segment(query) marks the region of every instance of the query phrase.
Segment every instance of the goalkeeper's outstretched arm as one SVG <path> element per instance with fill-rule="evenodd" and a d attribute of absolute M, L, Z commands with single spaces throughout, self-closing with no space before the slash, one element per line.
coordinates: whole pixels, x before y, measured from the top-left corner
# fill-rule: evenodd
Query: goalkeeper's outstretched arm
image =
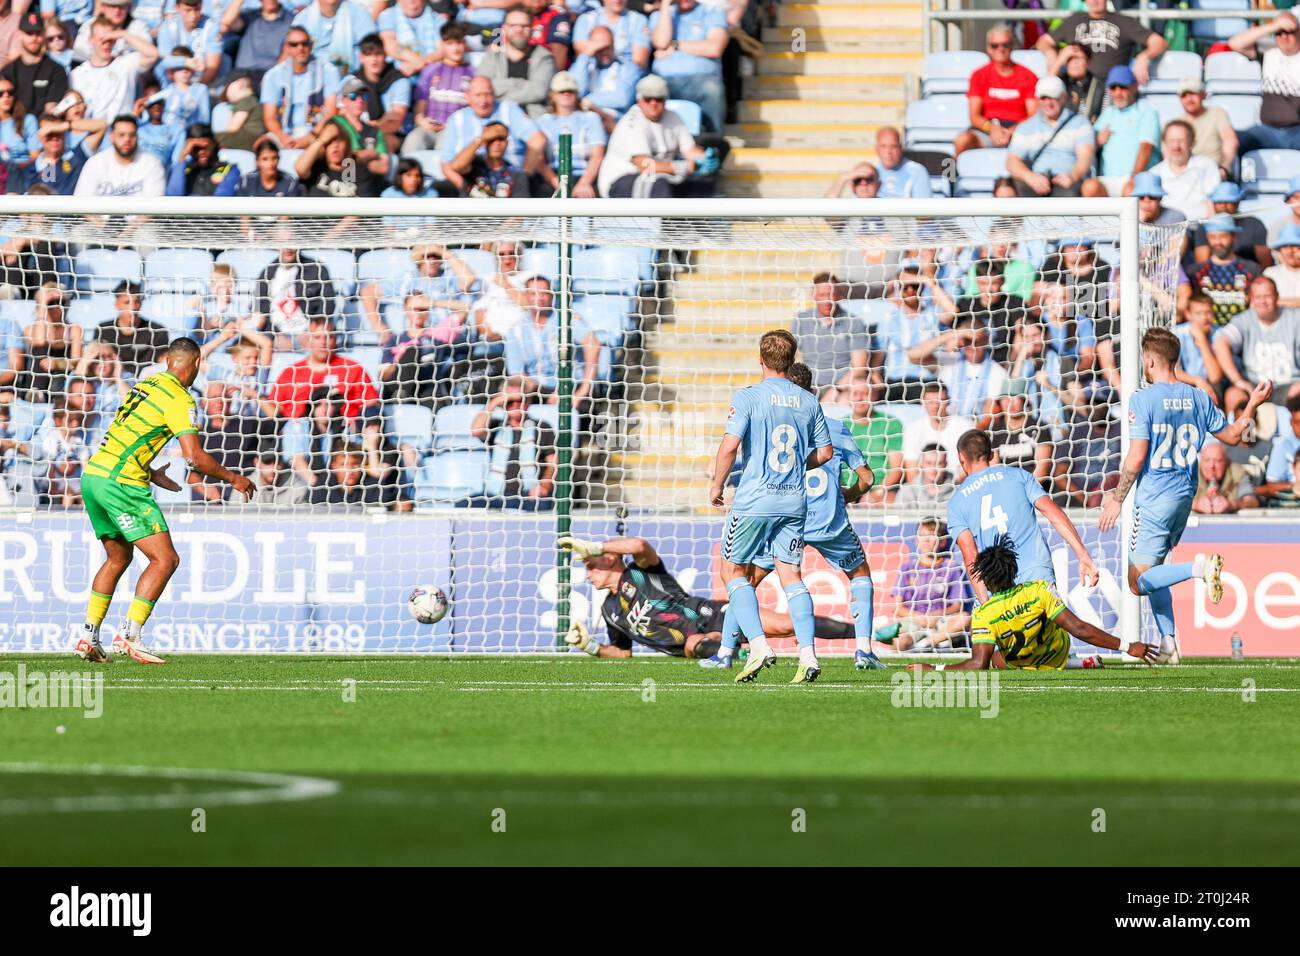
<path fill-rule="evenodd" d="M 652 567 L 659 563 L 659 557 L 653 546 L 643 538 L 635 537 L 618 537 L 601 541 L 593 541 L 577 538 L 571 535 L 562 535 L 557 542 L 560 547 L 575 553 L 584 560 L 604 554 L 626 555 L 631 556 L 638 567 Z"/>

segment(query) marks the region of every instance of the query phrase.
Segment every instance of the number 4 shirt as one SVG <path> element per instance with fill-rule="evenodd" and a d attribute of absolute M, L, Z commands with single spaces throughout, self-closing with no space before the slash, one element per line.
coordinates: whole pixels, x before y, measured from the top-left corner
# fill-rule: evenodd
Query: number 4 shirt
<path fill-rule="evenodd" d="M 1002 534 L 1010 535 L 1018 559 L 1017 584 L 1035 581 L 1045 581 L 1055 586 L 1055 578 L 1050 550 L 1038 520 L 1035 503 L 1046 494 L 1032 475 L 1017 467 L 999 465 L 987 467 L 966 478 L 955 492 L 948 506 L 948 532 L 954 542 L 964 531 L 971 531 L 978 551 L 990 547 Z"/>

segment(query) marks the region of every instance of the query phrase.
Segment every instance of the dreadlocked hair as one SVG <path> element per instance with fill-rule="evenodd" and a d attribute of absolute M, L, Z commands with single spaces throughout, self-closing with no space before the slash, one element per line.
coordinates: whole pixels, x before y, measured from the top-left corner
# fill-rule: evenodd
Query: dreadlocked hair
<path fill-rule="evenodd" d="M 971 571 L 972 576 L 981 579 L 992 595 L 1013 588 L 1018 570 L 1017 554 L 1009 535 L 1003 534 L 996 539 L 993 544 L 979 552 Z"/>

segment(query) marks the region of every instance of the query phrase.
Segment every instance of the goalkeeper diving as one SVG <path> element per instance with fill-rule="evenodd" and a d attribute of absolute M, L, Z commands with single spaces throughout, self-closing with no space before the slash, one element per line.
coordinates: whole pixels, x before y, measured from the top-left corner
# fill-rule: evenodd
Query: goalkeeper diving
<path fill-rule="evenodd" d="M 1111 650 L 1119 650 L 1150 665 L 1156 662 L 1158 647 L 1138 641 L 1126 642 L 1084 621 L 1067 608 L 1048 581 L 1037 580 L 1016 584 L 1018 570 L 1017 555 L 1009 535 L 1000 535 L 991 546 L 979 552 L 971 569 L 973 579 L 979 580 L 989 593 L 989 598 L 974 611 L 971 624 L 972 654 L 969 659 L 947 666 L 951 670 L 1019 669 L 1030 670 L 1064 670 L 1070 657 L 1071 635 L 1096 647 Z M 944 665 L 912 664 L 908 670 L 945 669 Z"/>
<path fill-rule="evenodd" d="M 716 655 L 721 644 L 722 628 L 727 602 L 690 595 L 673 577 L 652 545 L 640 537 L 619 537 L 603 541 L 589 541 L 565 535 L 558 539 L 559 546 L 577 555 L 584 562 L 587 578 L 594 588 L 608 592 L 600 610 L 611 642 L 606 645 L 595 639 L 583 623 L 574 619 L 565 638 L 570 646 L 597 657 L 630 658 L 634 642 L 671 656 L 704 659 Z M 771 638 L 786 639 L 795 637 L 790 616 L 760 608 L 764 632 Z M 817 638 L 851 640 L 854 636 L 854 625 L 825 617 L 814 617 Z"/>

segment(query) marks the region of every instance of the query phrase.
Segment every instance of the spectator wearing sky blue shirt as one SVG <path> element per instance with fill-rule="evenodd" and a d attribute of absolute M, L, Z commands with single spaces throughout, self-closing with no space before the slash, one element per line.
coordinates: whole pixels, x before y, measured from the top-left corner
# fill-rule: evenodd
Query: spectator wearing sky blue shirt
<path fill-rule="evenodd" d="M 1157 110 L 1138 98 L 1138 86 L 1132 70 L 1126 66 L 1120 65 L 1112 68 L 1107 77 L 1107 87 L 1112 103 L 1102 111 L 1095 125 L 1097 145 L 1101 152 L 1100 175 L 1104 181 L 1089 185 L 1084 191 L 1084 196 L 1127 195 L 1132 191 L 1134 176 L 1149 169 L 1160 161 L 1161 122 Z"/>
<path fill-rule="evenodd" d="M 48 19 L 52 17 L 66 23 L 74 23 L 79 25 L 90 19 L 94 6 L 94 0 L 40 0 L 39 7 L 42 15 Z"/>
<path fill-rule="evenodd" d="M 706 6 L 695 0 L 662 0 L 660 8 L 650 18 L 651 41 L 655 51 L 652 71 L 668 80 L 670 98 L 694 101 L 701 107 L 704 129 L 715 134 L 722 134 L 725 108 L 725 93 L 722 75 L 721 59 L 730 37 L 725 11 L 718 6 Z"/>
<path fill-rule="evenodd" d="M 523 297 L 524 319 L 507 333 L 505 340 L 505 362 L 508 375 L 524 375 L 536 384 L 541 393 L 548 396 L 551 403 L 555 402 L 558 377 L 557 353 L 558 320 L 553 310 L 553 295 L 548 278 L 535 275 L 527 280 Z M 574 390 L 573 401 L 575 409 L 581 409 L 591 394 L 600 357 L 600 342 L 582 318 L 575 314 L 573 318 L 572 339 L 580 351 L 581 377 Z"/>
<path fill-rule="evenodd" d="M 143 111 L 137 131 L 138 144 L 141 149 L 155 156 L 165 168 L 171 164 L 179 152 L 184 140 L 184 127 L 165 119 L 167 105 L 166 96 L 157 87 L 157 82 L 150 77 L 143 100 Z"/>
<path fill-rule="evenodd" d="M 649 20 L 644 14 L 627 10 L 627 0 L 604 0 L 602 8 L 581 14 L 574 25 L 573 46 L 575 54 L 597 57 L 607 49 L 619 60 L 636 66 L 642 74 L 650 68 L 651 46 Z M 598 33 L 598 28 L 604 28 L 609 34 Z"/>
<path fill-rule="evenodd" d="M 953 320 L 950 311 L 941 318 L 936 304 L 923 298 L 922 291 L 933 280 L 922 275 L 920 264 L 915 261 L 901 263 L 898 277 L 892 282 L 893 289 L 888 301 L 890 308 L 884 311 L 873 329 L 874 341 L 873 350 L 884 355 L 885 402 L 915 402 L 920 400 L 924 384 L 936 378 L 934 370 L 910 359 L 910 352 L 939 335 L 942 328 Z"/>
<path fill-rule="evenodd" d="M 1287 400 L 1285 407 L 1277 409 L 1277 431 L 1274 437 L 1269 456 L 1266 473 L 1267 482 L 1293 482 L 1292 464 L 1296 456 L 1300 451 L 1300 396 L 1294 396 Z"/>
<path fill-rule="evenodd" d="M 379 15 L 377 25 L 387 55 L 406 76 L 416 77 L 425 66 L 440 62 L 441 43 L 440 30 L 449 19 L 444 15 L 436 12 L 423 0 L 398 0 L 397 4 L 386 9 Z"/>
<path fill-rule="evenodd" d="M 1064 108 L 1066 91 L 1061 78 L 1052 76 L 1040 79 L 1035 88 L 1038 108 L 1034 115 L 1017 125 L 1009 145 L 1006 165 L 1019 195 L 1027 198 L 1078 196 L 1084 191 L 1094 152 L 1094 132 L 1086 117 Z"/>
<path fill-rule="evenodd" d="M 187 47 L 173 47 L 173 54 L 162 61 L 167 82 L 162 91 L 165 99 L 164 123 L 187 127 L 194 123 L 207 123 L 210 119 L 211 109 L 210 94 L 207 85 L 194 82 L 194 72 L 191 65 L 195 61 Z"/>
<path fill-rule="evenodd" d="M 635 101 L 635 86 L 643 74 L 641 67 L 631 60 L 625 60 L 617 56 L 608 28 L 602 25 L 593 29 L 589 35 L 590 42 L 599 46 L 595 54 L 582 53 L 577 57 L 570 72 L 578 84 L 578 94 L 582 107 L 587 110 L 598 111 L 607 133 L 611 131 L 616 123 Z"/>
<path fill-rule="evenodd" d="M 283 50 L 286 37 L 291 26 L 293 14 L 280 0 L 260 0 L 260 8 L 253 12 L 245 11 L 232 4 L 223 18 L 223 26 L 229 32 L 240 32 L 239 46 L 234 63 L 235 68 L 248 71 L 256 89 L 260 84 L 264 73 L 277 63 Z"/>
<path fill-rule="evenodd" d="M 572 136 L 572 174 L 577 178 L 571 193 L 576 198 L 595 198 L 597 174 L 605 153 L 608 137 L 599 114 L 578 109 L 579 87 L 574 77 L 566 70 L 555 74 L 550 83 L 550 98 L 552 110 L 537 118 L 537 124 L 546 137 L 548 142 L 547 161 L 550 168 L 558 167 L 558 148 L 560 134 L 568 131 Z"/>
<path fill-rule="evenodd" d="M 1202 293 L 1195 293 L 1189 299 L 1185 309 L 1186 321 L 1175 326 L 1173 330 L 1180 343 L 1180 358 L 1179 367 L 1176 371 L 1179 380 L 1195 386 L 1207 392 L 1216 404 L 1221 404 L 1218 390 L 1223 380 L 1223 371 L 1214 353 L 1212 345 L 1217 332 L 1214 322 L 1214 305 L 1210 297 Z"/>
<path fill-rule="evenodd" d="M 358 46 L 362 38 L 377 31 L 377 26 L 367 9 L 355 0 L 314 0 L 293 19 L 294 26 L 305 28 L 314 39 L 317 54 L 335 66 L 341 74 L 355 70 L 360 66 Z"/>
<path fill-rule="evenodd" d="M 547 144 L 546 137 L 518 104 L 496 100 L 491 80 L 477 75 L 470 83 L 466 93 L 467 105 L 450 116 L 440 137 L 438 148 L 445 176 L 459 191 L 463 185 L 463 178 L 451 168 L 452 161 L 465 146 L 480 135 L 489 122 L 504 123 L 510 136 L 504 160 L 509 164 L 528 172 L 542 160 Z"/>
<path fill-rule="evenodd" d="M 24 358 L 26 343 L 22 327 L 12 319 L 0 314 L 0 392 L 13 391 L 18 376 L 24 367 Z"/>
<path fill-rule="evenodd" d="M 164 74 L 166 60 L 177 47 L 187 49 L 190 66 L 194 73 L 195 82 L 205 86 L 215 81 L 220 70 L 222 55 L 222 28 L 218 20 L 203 13 L 201 0 L 177 0 L 178 8 L 177 15 L 164 21 L 158 32 L 156 45 L 163 60 L 157 69 L 160 79 Z"/>
<path fill-rule="evenodd" d="M 11 80 L 0 78 L 0 160 L 9 167 L 9 176 L 20 175 L 22 170 L 26 168 L 41 148 L 36 117 L 24 111 L 18 100 L 15 85 Z"/>
<path fill-rule="evenodd" d="M 314 141 L 315 135 L 337 113 L 337 95 L 341 80 L 339 72 L 333 65 L 314 56 L 312 38 L 305 29 L 295 26 L 286 34 L 285 45 L 288 56 L 265 73 L 262 82 L 260 99 L 263 106 L 264 121 L 269 134 L 275 136 L 282 148 L 304 149 Z"/>
<path fill-rule="evenodd" d="M 924 166 L 904 158 L 899 131 L 893 127 L 883 127 L 877 132 L 875 144 L 878 162 L 877 169 L 880 179 L 877 198 L 931 198 L 932 192 L 929 175 Z"/>

